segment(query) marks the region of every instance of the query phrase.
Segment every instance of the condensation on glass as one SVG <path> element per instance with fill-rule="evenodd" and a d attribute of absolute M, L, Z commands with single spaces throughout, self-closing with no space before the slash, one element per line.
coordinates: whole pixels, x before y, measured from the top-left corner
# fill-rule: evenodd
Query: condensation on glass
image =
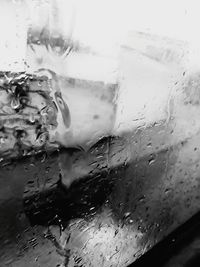
<path fill-rule="evenodd" d="M 2 266 L 20 267 L 27 266 L 86 266 L 128 266 L 171 232 L 197 212 L 200 203 L 199 192 L 199 118 L 200 108 L 198 50 L 194 38 L 176 37 L 165 29 L 153 28 L 152 18 L 156 16 L 151 9 L 149 19 L 152 31 L 139 19 L 138 14 L 143 15 L 143 8 L 138 4 L 134 10 L 130 3 L 98 1 L 49 0 L 9 1 L 0 2 L 0 165 L 0 261 Z M 178 17 L 184 21 L 184 12 L 180 9 Z M 164 18 L 165 11 L 157 4 Z"/>

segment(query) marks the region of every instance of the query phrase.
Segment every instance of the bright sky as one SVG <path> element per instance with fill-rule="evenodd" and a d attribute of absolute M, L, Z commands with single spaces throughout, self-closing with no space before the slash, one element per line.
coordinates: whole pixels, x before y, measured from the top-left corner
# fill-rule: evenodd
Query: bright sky
<path fill-rule="evenodd" d="M 49 12 L 44 6 L 50 3 L 58 2 L 59 22 L 60 31 L 69 35 L 70 30 L 68 26 L 73 17 L 75 16 L 75 22 L 73 32 L 73 37 L 103 53 L 116 55 L 119 46 L 127 32 L 131 30 L 143 31 L 167 36 L 178 39 L 188 40 L 196 47 L 200 47 L 200 38 L 198 33 L 199 17 L 199 0 L 103 0 L 16 0 L 1 0 L 0 5 L 0 69 L 8 69 L 22 66 L 22 60 L 25 56 L 27 24 L 31 19 L 30 13 L 26 10 L 26 4 L 40 7 L 37 9 L 33 8 L 32 10 L 35 14 L 34 18 L 39 20 L 38 25 L 44 23 L 45 12 Z M 37 13 L 43 6 L 43 11 L 38 18 Z"/>
<path fill-rule="evenodd" d="M 177 39 L 189 40 L 193 43 L 200 43 L 200 39 L 197 33 L 197 28 L 199 24 L 200 17 L 199 16 L 199 1 L 185 0 L 106 0 L 77 0 L 77 14 L 75 31 L 75 35 L 80 39 L 86 42 L 88 42 L 100 48 L 107 48 L 115 43 L 120 43 L 128 31 L 134 30 L 154 33 L 171 37 Z"/>

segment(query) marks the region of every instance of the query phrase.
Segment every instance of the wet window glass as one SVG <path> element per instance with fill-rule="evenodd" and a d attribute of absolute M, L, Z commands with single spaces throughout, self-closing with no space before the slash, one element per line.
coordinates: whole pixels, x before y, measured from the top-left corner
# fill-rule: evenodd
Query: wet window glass
<path fill-rule="evenodd" d="M 21 267 L 29 266 L 34 267 L 81 267 L 98 266 L 107 267 L 128 266 L 145 255 L 199 211 L 200 199 L 199 195 L 200 183 L 200 148 L 199 144 L 200 134 L 199 120 L 200 116 L 200 58 L 199 39 L 195 30 L 198 20 L 197 4 L 186 1 L 168 1 L 164 3 L 160 1 L 68 0 L 1 0 L 0 5 L 0 217 L 0 266 Z M 171 243 L 176 241 L 173 237 Z"/>

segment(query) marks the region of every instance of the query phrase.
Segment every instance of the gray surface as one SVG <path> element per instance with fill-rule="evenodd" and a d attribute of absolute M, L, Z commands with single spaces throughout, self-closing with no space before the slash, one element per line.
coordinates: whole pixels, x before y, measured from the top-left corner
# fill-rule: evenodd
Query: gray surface
<path fill-rule="evenodd" d="M 72 214 L 61 220 L 61 224 L 65 225 L 65 230 L 59 232 L 60 226 L 51 226 L 45 239 L 46 227 L 44 222 L 42 226 L 37 226 L 41 222 L 36 218 L 34 227 L 30 227 L 27 219 L 22 212 L 19 219 L 20 204 L 22 199 L 23 183 L 32 179 L 36 181 L 36 176 L 42 192 L 54 186 L 58 178 L 58 166 L 56 158 L 39 159 L 32 164 L 24 162 L 11 167 L 4 167 L 1 172 L 1 196 L 5 196 L 1 201 L 1 244 L 5 244 L 1 250 L 1 261 L 4 265 L 11 258 L 9 266 L 36 266 L 53 266 L 66 260 L 66 266 L 126 266 L 135 260 L 194 214 L 199 211 L 200 200 L 199 195 L 199 162 L 200 151 L 197 145 L 200 137 L 198 134 L 171 147 L 167 147 L 152 153 L 153 141 L 156 135 L 156 143 L 163 143 L 171 133 L 170 126 L 163 125 L 140 131 L 133 137 L 109 140 L 110 146 L 107 145 L 107 139 L 87 153 L 88 159 L 83 155 L 89 167 L 93 161 L 93 174 L 89 171 L 90 175 L 83 182 L 76 185 L 72 185 L 66 193 L 72 200 L 75 208 L 70 208 L 70 201 L 65 199 L 66 203 L 62 206 L 63 214 L 70 212 Z M 32 213 L 38 209 L 33 207 L 45 202 L 56 201 L 54 197 L 44 198 L 41 194 L 37 195 L 38 186 L 32 184 L 32 192 L 28 184 L 29 196 L 38 196 L 32 202 Z M 100 155 L 107 155 L 100 165 L 95 166 L 95 159 Z M 143 147 L 149 147 L 149 153 L 142 157 L 136 155 L 142 155 L 138 150 Z M 119 168 L 108 169 L 113 160 L 119 163 Z M 75 152 L 74 156 L 79 162 L 81 152 Z M 109 147 L 109 153 L 103 153 L 104 149 Z M 147 146 L 150 137 L 152 141 L 152 145 Z M 50 173 L 46 173 L 46 167 L 50 168 Z M 58 209 L 54 215 L 61 214 Z M 52 178 L 48 184 L 46 178 Z M 34 215 L 28 217 L 33 221 Z M 91 196 L 88 198 L 82 199 L 83 196 Z M 31 243 L 32 237 L 37 239 Z M 24 196 L 28 196 L 27 191 Z M 59 225 L 59 215 L 57 222 Z M 83 212 L 79 212 L 81 208 Z"/>

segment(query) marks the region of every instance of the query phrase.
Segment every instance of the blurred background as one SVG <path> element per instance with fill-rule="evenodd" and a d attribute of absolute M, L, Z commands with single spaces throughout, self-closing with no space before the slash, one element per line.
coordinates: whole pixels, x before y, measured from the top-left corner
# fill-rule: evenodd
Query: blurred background
<path fill-rule="evenodd" d="M 199 242 L 191 230 L 194 225 L 198 229 L 198 217 L 192 217 L 199 212 L 200 167 L 199 158 L 200 76 L 199 72 L 200 52 L 200 40 L 196 30 L 199 24 L 198 1 L 120 0 L 0 0 L 0 194 L 0 265 L 13 267 L 60 266 L 101 266 L 108 267 L 127 266 L 131 264 L 148 264 L 148 253 L 153 253 L 150 260 L 155 261 L 156 247 L 164 243 L 162 250 L 169 261 L 173 258 L 169 248 L 172 243 L 177 245 L 182 254 L 186 251 L 189 258 L 199 253 Z M 173 266 L 186 266 L 187 257 L 177 256 Z M 173 232 L 186 223 L 180 233 Z M 187 244 L 187 238 L 190 234 L 194 237 Z M 182 240 L 186 240 L 183 247 L 179 246 Z"/>

